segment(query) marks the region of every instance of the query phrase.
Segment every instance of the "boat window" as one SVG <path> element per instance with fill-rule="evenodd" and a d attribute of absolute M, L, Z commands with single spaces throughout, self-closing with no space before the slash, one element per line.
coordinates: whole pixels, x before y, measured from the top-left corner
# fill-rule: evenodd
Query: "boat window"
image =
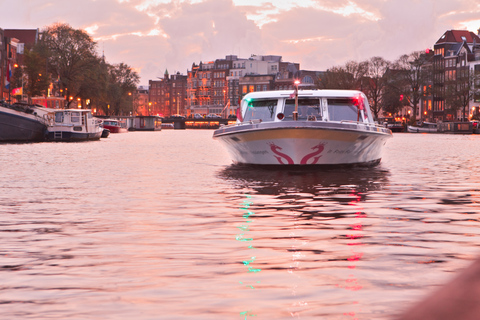
<path fill-rule="evenodd" d="M 59 123 L 63 123 L 64 119 L 64 115 L 63 112 L 59 112 L 55 113 L 55 122 Z"/>
<path fill-rule="evenodd" d="M 340 121 L 344 120 L 353 121 L 358 121 L 358 107 L 354 104 L 354 100 L 349 98 L 338 98 L 336 99 L 328 99 L 328 105 L 329 119 L 332 121 Z"/>
<path fill-rule="evenodd" d="M 321 115 L 320 104 L 320 100 L 312 98 L 298 98 L 298 120 L 307 120 L 309 116 L 315 116 L 319 121 L 322 117 Z M 293 112 L 295 109 L 295 99 L 287 99 L 285 103 L 284 113 L 285 115 L 285 119 L 293 119 Z"/>
<path fill-rule="evenodd" d="M 71 112 L 71 122 L 80 122 L 80 112 Z"/>
<path fill-rule="evenodd" d="M 268 121 L 274 121 L 276 113 L 276 109 L 278 101 L 277 99 L 265 99 L 263 100 L 255 100 L 249 101 L 246 113 L 243 121 L 257 120 Z"/>

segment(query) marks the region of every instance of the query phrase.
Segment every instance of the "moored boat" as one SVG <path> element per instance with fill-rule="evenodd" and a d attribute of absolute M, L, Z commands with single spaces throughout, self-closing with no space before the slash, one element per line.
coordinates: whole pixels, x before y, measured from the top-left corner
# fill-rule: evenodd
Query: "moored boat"
<path fill-rule="evenodd" d="M 111 134 L 112 133 L 124 133 L 128 132 L 128 129 L 126 127 L 126 123 L 124 128 L 122 125 L 120 121 L 116 119 L 103 119 L 102 122 L 102 124 L 104 128 L 109 130 Z"/>
<path fill-rule="evenodd" d="M 405 126 L 400 122 L 396 122 L 392 123 L 388 123 L 387 125 L 387 128 L 391 130 L 393 132 L 404 132 L 405 130 Z"/>
<path fill-rule="evenodd" d="M 383 146 L 392 135 L 391 130 L 374 122 L 366 96 L 361 91 L 345 90 L 302 90 L 296 91 L 269 91 L 249 93 L 242 100 L 237 116 L 237 122 L 232 125 L 223 126 L 214 131 L 213 138 L 220 141 L 226 148 L 235 163 L 261 165 L 377 165 L 381 159 Z"/>
<path fill-rule="evenodd" d="M 159 131 L 161 130 L 162 118 L 159 116 L 132 116 L 134 117 L 130 117 L 126 118 L 127 122 L 127 127 L 129 131 Z"/>
<path fill-rule="evenodd" d="M 48 113 L 45 108 L 32 105 L 22 104 L 10 104 L 3 102 L 0 105 L 0 142 L 36 142 L 45 140 L 46 128 L 46 122 L 43 116 Z"/>
<path fill-rule="evenodd" d="M 103 130 L 98 119 L 94 118 L 90 109 L 54 109 L 48 116 L 47 139 L 50 141 L 74 141 L 97 140 L 101 137 Z"/>
<path fill-rule="evenodd" d="M 413 133 L 434 133 L 438 132 L 438 127 L 437 123 L 426 122 L 422 122 L 419 126 L 408 126 L 407 128 L 408 132 Z"/>

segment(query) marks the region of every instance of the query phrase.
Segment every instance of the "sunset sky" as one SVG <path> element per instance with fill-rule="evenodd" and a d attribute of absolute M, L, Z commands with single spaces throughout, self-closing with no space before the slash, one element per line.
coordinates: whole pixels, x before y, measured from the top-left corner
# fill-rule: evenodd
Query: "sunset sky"
<path fill-rule="evenodd" d="M 86 30 L 98 44 L 99 55 L 104 52 L 107 61 L 112 64 L 123 62 L 135 69 L 141 77 L 141 85 L 148 85 L 148 81 L 162 77 L 167 68 L 170 74 L 177 72 L 184 74 L 191 68 L 193 62 L 209 61 L 231 55 L 247 58 L 253 55 L 282 55 L 284 61 L 299 62 L 302 70 L 325 70 L 330 67 L 345 64 L 348 60 L 362 61 L 378 55 L 392 62 L 403 54 L 432 47 L 446 30 L 454 29 L 476 31 L 480 28 L 480 3 L 475 0 L 265 0 L 55 0 L 0 0 L 0 29 L 20 29 L 43 28 L 57 22 L 67 23 L 74 28 Z"/>

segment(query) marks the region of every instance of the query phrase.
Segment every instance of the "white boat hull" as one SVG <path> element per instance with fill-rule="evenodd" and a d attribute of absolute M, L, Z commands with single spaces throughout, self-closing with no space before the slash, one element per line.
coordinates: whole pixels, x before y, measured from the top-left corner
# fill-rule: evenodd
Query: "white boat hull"
<path fill-rule="evenodd" d="M 411 133 L 437 133 L 438 131 L 438 129 L 436 128 L 420 127 L 412 126 L 408 126 L 408 132 Z"/>
<path fill-rule="evenodd" d="M 390 130 L 385 128 L 348 123 L 324 123 L 304 121 L 297 122 L 283 123 L 247 124 L 221 128 L 215 131 L 214 138 L 223 143 L 235 163 L 244 164 L 267 165 L 332 165 L 375 164 L 381 161 L 383 146 L 392 135 Z"/>

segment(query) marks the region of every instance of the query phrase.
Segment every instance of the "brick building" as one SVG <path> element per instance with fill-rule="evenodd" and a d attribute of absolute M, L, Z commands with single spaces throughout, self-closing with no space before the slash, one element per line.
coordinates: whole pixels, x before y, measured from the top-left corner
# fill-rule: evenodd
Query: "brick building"
<path fill-rule="evenodd" d="M 15 72 L 17 68 L 21 68 L 23 65 L 23 58 L 25 50 L 29 50 L 37 43 L 39 35 L 38 29 L 6 29 L 2 30 L 0 28 L 0 70 L 1 78 L 0 82 L 2 99 L 7 100 L 15 100 L 11 93 L 14 88 L 12 82 L 22 83 L 20 79 L 15 80 L 15 77 L 21 72 Z"/>
<path fill-rule="evenodd" d="M 471 66 L 479 64 L 480 56 L 478 44 L 480 44 L 480 37 L 474 33 L 466 30 L 447 30 L 434 45 L 434 54 L 432 62 L 433 66 L 433 74 L 432 78 L 433 86 L 433 116 L 434 120 L 441 120 L 443 121 L 456 120 L 461 117 L 461 112 L 452 112 L 451 108 L 445 98 L 449 87 L 458 85 L 464 75 L 470 70 Z M 479 66 L 472 69 L 480 71 Z"/>
<path fill-rule="evenodd" d="M 185 114 L 187 91 L 187 76 L 183 75 L 178 72 L 175 74 L 170 76 L 167 69 L 163 79 L 149 81 L 149 89 L 148 93 L 149 97 L 148 109 L 149 115 L 159 115 L 164 117 L 168 117 L 177 114 Z"/>

